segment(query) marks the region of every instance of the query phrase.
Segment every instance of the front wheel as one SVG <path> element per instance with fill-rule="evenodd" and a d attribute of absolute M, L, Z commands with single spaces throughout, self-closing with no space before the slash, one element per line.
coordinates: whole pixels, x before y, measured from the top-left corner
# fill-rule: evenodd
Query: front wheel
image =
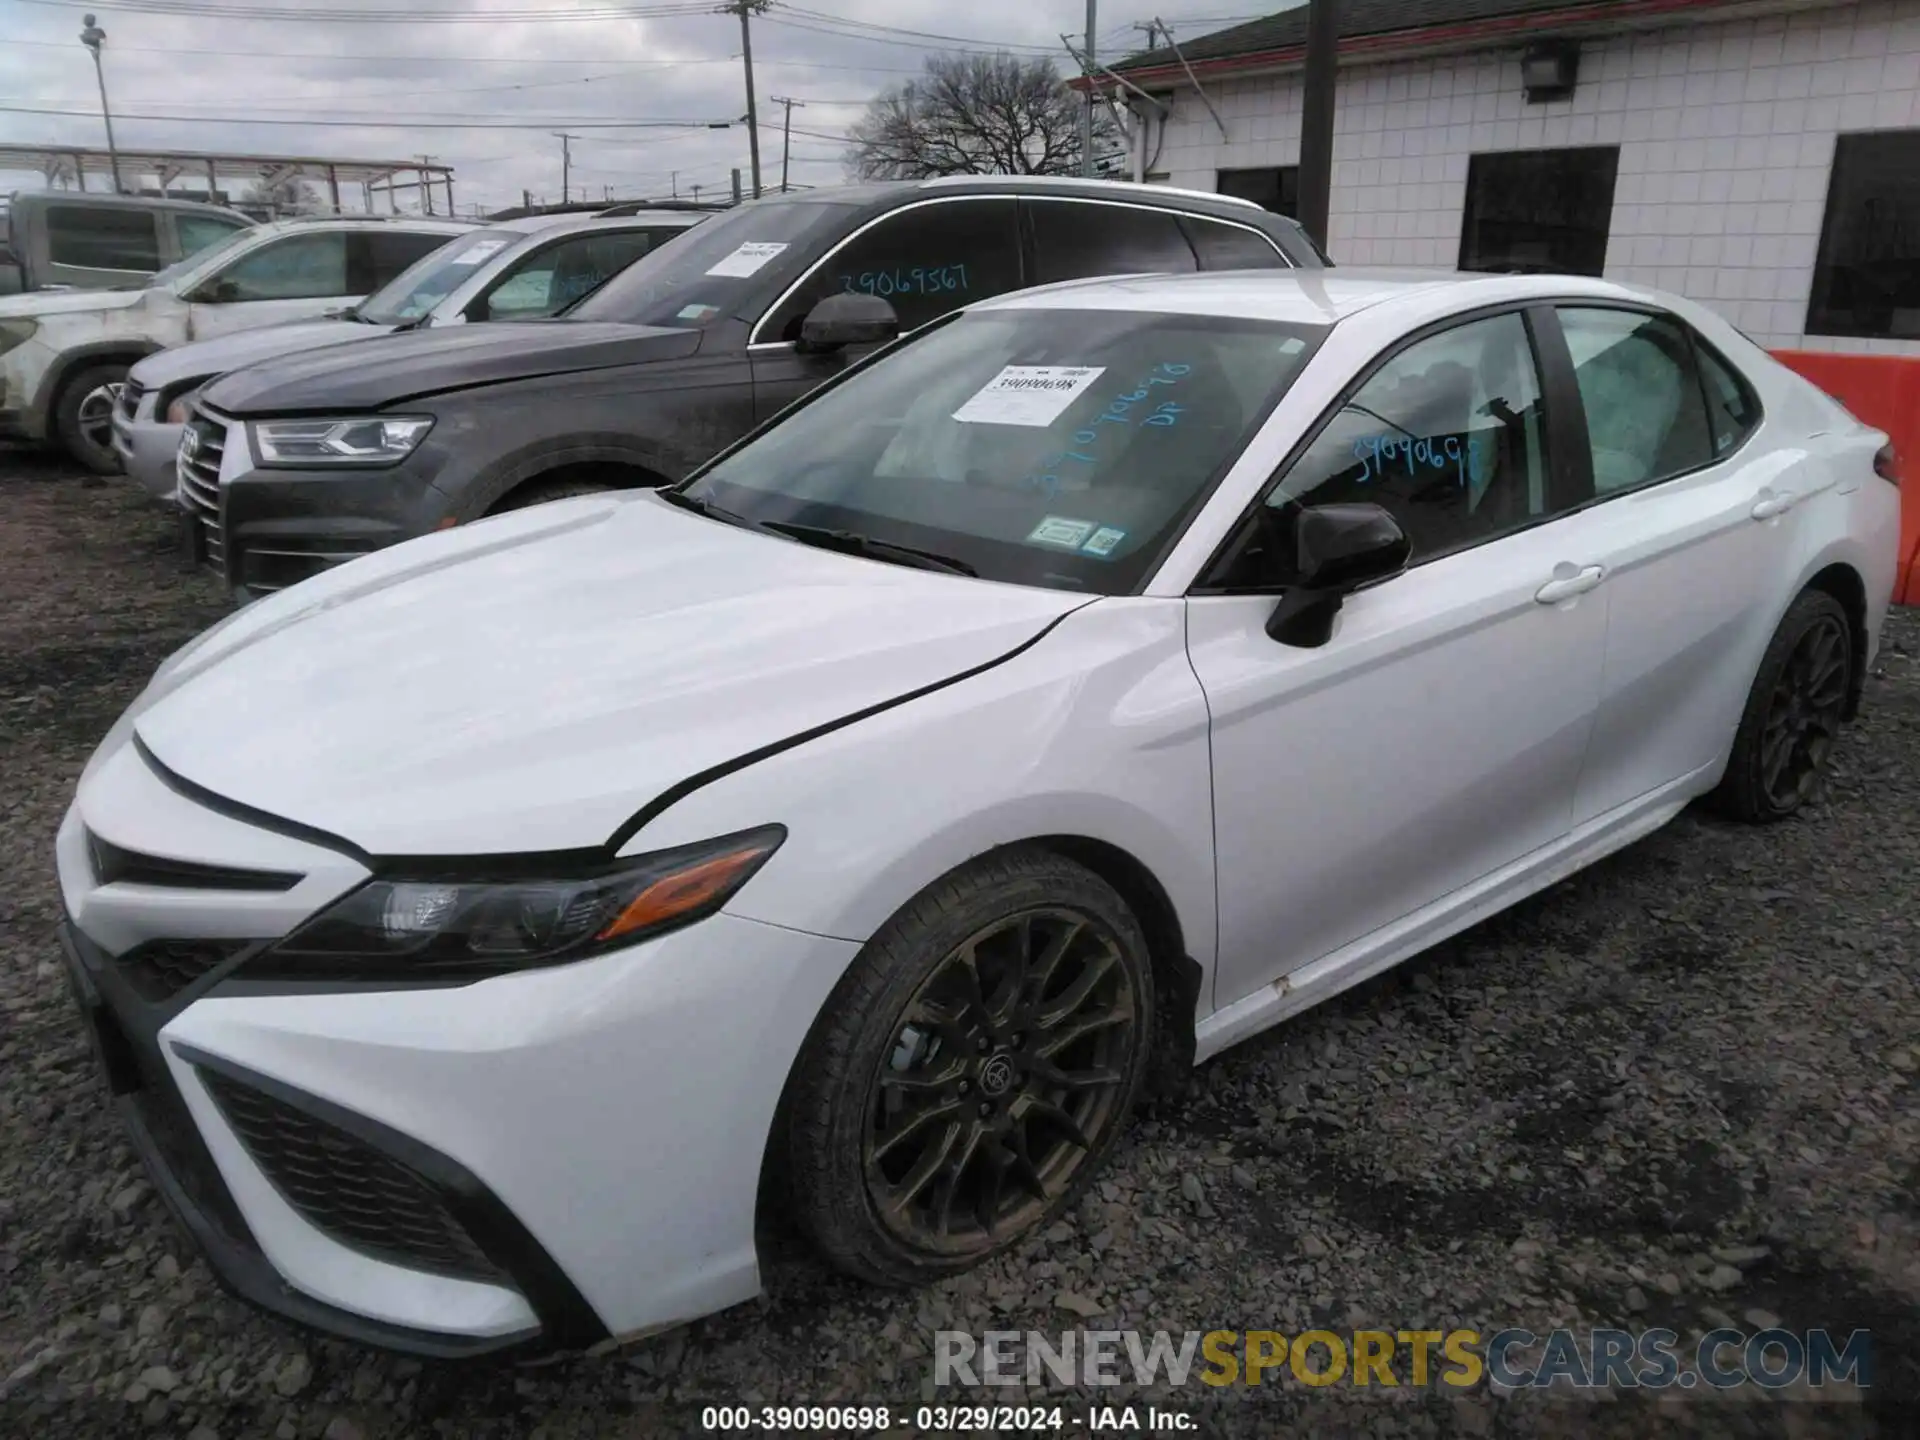
<path fill-rule="evenodd" d="M 113 446 L 112 417 L 130 366 L 122 364 L 105 364 L 86 368 L 66 382 L 55 405 L 54 428 L 58 439 L 72 458 L 96 474 L 114 474 L 122 468 L 119 457 Z"/>
<path fill-rule="evenodd" d="M 910 1285 L 962 1270 L 1004 1250 L 1069 1207 L 1115 1143 L 1140 1089 L 1152 1043 L 1155 995 L 1148 946 L 1136 918 L 1112 887 L 1075 862 L 1038 850 L 1011 852 L 974 862 L 921 893 L 869 941 L 827 1003 L 799 1057 L 782 1116 L 786 1176 L 802 1226 L 833 1265 L 879 1284 Z"/>
<path fill-rule="evenodd" d="M 1778 627 L 1761 662 L 1740 721 L 1724 778 L 1710 798 L 1714 807 L 1730 818 L 1757 824 L 1781 820 L 1798 811 L 1816 791 L 1840 727 L 1851 679 L 1855 638 L 1845 610 L 1837 600 L 1822 591 L 1808 590 L 1797 597 Z"/>

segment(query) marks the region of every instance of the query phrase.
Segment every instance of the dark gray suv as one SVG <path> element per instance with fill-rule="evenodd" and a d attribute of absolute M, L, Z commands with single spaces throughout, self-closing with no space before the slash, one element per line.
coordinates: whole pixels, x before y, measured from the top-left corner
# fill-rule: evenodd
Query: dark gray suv
<path fill-rule="evenodd" d="M 595 490 L 671 484 L 902 329 L 913 329 L 966 304 L 1026 286 L 1100 275 L 1319 266 L 1326 261 L 1296 223 L 1231 197 L 1146 185 L 1023 177 L 964 177 L 806 192 L 740 205 L 654 252 L 556 319 L 411 333 L 269 361 L 231 373 L 206 388 L 183 435 L 179 463 L 185 544 L 222 572 L 238 599 L 252 599 L 376 548 L 495 512 Z"/>

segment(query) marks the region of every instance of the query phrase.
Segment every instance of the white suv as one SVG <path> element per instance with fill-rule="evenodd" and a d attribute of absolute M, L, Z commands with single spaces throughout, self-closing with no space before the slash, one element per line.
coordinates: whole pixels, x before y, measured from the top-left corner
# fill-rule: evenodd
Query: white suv
<path fill-rule="evenodd" d="M 166 346 L 320 314 L 352 303 L 390 281 L 409 265 L 474 226 L 451 220 L 333 216 L 317 220 L 294 220 L 250 228 L 125 289 L 38 293 L 0 299 L 0 436 L 58 440 L 79 463 L 108 474 L 120 463 L 111 443 L 111 414 L 118 387 L 135 361 Z"/>

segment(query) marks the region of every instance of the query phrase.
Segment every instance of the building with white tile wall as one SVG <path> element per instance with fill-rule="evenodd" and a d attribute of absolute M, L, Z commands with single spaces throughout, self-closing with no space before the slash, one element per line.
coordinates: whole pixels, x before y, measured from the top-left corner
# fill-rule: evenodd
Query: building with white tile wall
<path fill-rule="evenodd" d="M 1920 2 L 1727 4 L 1717 0 L 1621 0 L 1595 5 L 1548 0 L 1347 0 L 1343 10 L 1328 248 L 1337 263 L 1455 268 L 1474 259 L 1461 245 L 1470 203 L 1504 203 L 1498 191 L 1531 188 L 1508 155 L 1577 147 L 1618 147 L 1604 237 L 1604 275 L 1704 300 L 1767 347 L 1920 355 Z M 1302 9 L 1148 54 L 1113 68 L 1159 101 L 1159 113 L 1132 96 L 1136 174 L 1208 191 L 1297 164 L 1300 138 Z M 1808 314 L 1825 243 L 1827 262 L 1871 270 L 1872 305 L 1838 323 Z M 1528 47 L 1578 45 L 1577 80 L 1565 99 L 1528 100 L 1521 63 Z M 1852 149 L 1851 181 L 1832 195 L 1837 144 L 1868 133 L 1885 137 Z M 1477 156 L 1484 170 L 1477 202 L 1468 194 Z"/>

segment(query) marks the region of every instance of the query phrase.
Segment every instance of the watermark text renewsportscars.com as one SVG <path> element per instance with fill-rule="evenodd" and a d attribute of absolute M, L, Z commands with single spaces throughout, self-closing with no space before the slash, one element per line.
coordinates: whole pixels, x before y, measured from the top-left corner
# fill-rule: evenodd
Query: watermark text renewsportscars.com
<path fill-rule="evenodd" d="M 1870 1332 L 1716 1329 L 1691 1338 L 1661 1327 L 1639 1331 L 1599 1328 L 1588 1331 L 1447 1330 L 1163 1331 L 936 1331 L 931 1375 L 935 1385 L 1057 1387 L 1130 1385 L 1167 1388 L 1284 1385 L 1471 1389 L 1484 1383 L 1495 1389 L 1729 1389 L 1749 1385 L 1769 1389 L 1842 1384 L 1864 1389 L 1873 1383 Z"/>

